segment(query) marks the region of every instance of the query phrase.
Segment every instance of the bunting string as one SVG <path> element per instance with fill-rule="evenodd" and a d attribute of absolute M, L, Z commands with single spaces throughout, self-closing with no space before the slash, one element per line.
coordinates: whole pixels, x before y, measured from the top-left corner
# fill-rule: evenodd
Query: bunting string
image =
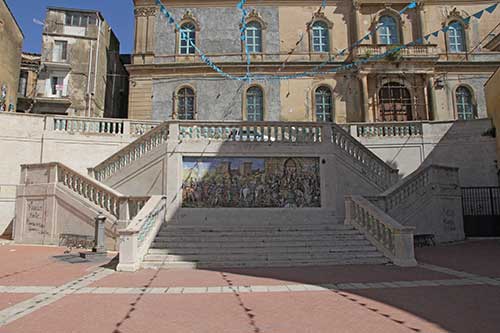
<path fill-rule="evenodd" d="M 161 0 L 156 0 L 156 4 L 160 7 L 160 11 L 165 17 L 168 24 L 173 24 L 181 34 L 183 39 L 187 40 L 190 46 L 194 48 L 203 62 L 221 76 L 232 80 L 248 82 L 252 80 L 261 81 L 286 80 L 325 75 L 355 68 L 362 64 L 375 61 L 386 58 L 404 49 L 423 43 L 423 40 L 429 41 L 432 38 L 436 38 L 439 34 L 448 32 L 455 23 L 449 24 L 420 38 L 406 44 L 393 47 L 380 54 L 349 63 L 345 63 L 339 66 L 326 71 L 321 71 L 321 69 L 333 61 L 333 59 L 343 56 L 357 47 L 365 40 L 369 40 L 371 36 L 377 32 L 383 25 L 379 24 L 376 27 L 350 46 L 342 50 L 330 58 L 308 71 L 289 75 L 254 75 L 250 72 L 251 60 L 249 55 L 249 51 L 246 39 L 246 20 L 248 12 L 244 7 L 247 0 L 238 1 L 237 8 L 242 11 L 240 37 L 245 46 L 245 51 L 247 59 L 247 73 L 243 76 L 236 76 L 225 72 L 210 59 L 189 37 L 181 28 L 173 16 L 162 3 Z M 473 17 L 480 20 L 485 12 L 492 14 L 497 8 L 499 3 L 496 3 L 463 19 L 464 23 L 469 24 Z M 413 1 L 402 9 L 398 14 L 402 15 L 410 9 L 416 8 L 417 4 Z M 322 7 L 326 6 L 326 0 L 322 0 Z M 278 71 L 279 73 L 284 67 L 285 63 L 283 63 Z"/>

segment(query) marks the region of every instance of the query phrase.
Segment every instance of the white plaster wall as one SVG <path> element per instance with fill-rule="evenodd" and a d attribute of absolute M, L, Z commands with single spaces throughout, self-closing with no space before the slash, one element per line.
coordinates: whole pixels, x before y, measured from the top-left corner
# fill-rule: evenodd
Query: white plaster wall
<path fill-rule="evenodd" d="M 1 235 L 14 217 L 15 195 L 15 186 L 20 183 L 20 165 L 25 164 L 52 162 L 61 162 L 81 173 L 87 174 L 87 168 L 93 167 L 130 142 L 135 138 L 126 135 L 90 134 L 75 134 L 46 130 L 46 119 L 52 119 L 42 116 L 1 113 L 0 118 L 0 233 Z"/>

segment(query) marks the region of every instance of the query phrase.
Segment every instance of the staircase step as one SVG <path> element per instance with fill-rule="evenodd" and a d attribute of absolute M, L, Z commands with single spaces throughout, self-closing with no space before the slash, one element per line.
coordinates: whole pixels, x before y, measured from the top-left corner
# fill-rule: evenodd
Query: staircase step
<path fill-rule="evenodd" d="M 220 243 L 220 242 L 229 243 L 264 242 L 271 243 L 284 241 L 285 242 L 307 242 L 316 241 L 314 242 L 324 241 L 332 243 L 353 240 L 363 240 L 367 238 L 360 234 L 355 235 L 298 235 L 280 236 L 276 235 L 260 236 L 259 237 L 247 235 L 247 236 L 220 237 L 204 235 L 191 237 L 184 235 L 170 235 L 166 236 L 160 235 L 156 237 L 155 242 L 167 243 L 171 242 L 178 243 L 209 243 L 213 242 Z"/>
<path fill-rule="evenodd" d="M 273 255 L 279 253 L 299 253 L 297 254 L 306 253 L 348 253 L 366 251 L 376 251 L 375 247 L 371 245 L 366 245 L 362 246 L 356 245 L 357 246 L 337 247 L 328 246 L 322 247 L 278 247 L 274 246 L 268 247 L 224 248 L 225 247 L 215 248 L 198 247 L 196 248 L 173 248 L 163 249 L 153 248 L 148 251 L 148 254 L 160 254 L 179 255 L 192 254 L 196 255 L 201 254 L 205 255 L 214 254 L 218 255 L 219 254 L 268 254 Z"/>
<path fill-rule="evenodd" d="M 326 260 L 316 260 L 310 259 L 306 261 L 300 260 L 290 260 L 280 261 L 276 260 L 270 261 L 254 261 L 225 262 L 221 261 L 205 262 L 192 262 L 188 261 L 176 262 L 159 262 L 145 261 L 141 264 L 143 268 L 160 269 L 187 268 L 199 269 L 208 268 L 245 268 L 268 267 L 288 267 L 311 266 L 340 265 L 376 264 L 386 264 L 390 261 L 384 257 L 370 257 L 368 258 L 357 258 L 336 260 L 332 259 Z"/>
<path fill-rule="evenodd" d="M 332 231 L 351 230 L 355 230 L 352 226 L 340 224 L 334 224 L 330 223 L 328 224 L 308 224 L 298 225 L 294 224 L 286 225 L 258 225 L 232 226 L 227 224 L 215 225 L 204 225 L 204 224 L 192 226 L 165 224 L 160 228 L 160 231 L 170 232 L 170 231 L 193 232 L 243 232 L 241 231 L 257 232 L 261 231 L 266 232 L 270 230 L 293 231 Z"/>
<path fill-rule="evenodd" d="M 257 260 L 262 261 L 278 260 L 276 261 L 293 260 L 329 259 L 339 260 L 342 259 L 362 258 L 373 257 L 382 257 L 381 253 L 374 251 L 360 251 L 358 252 L 317 252 L 307 253 L 303 252 L 299 253 L 231 253 L 209 254 L 194 254 L 176 255 L 154 254 L 147 254 L 144 258 L 145 261 L 157 261 L 164 262 L 187 261 L 210 262 L 225 261 L 253 261 Z"/>
<path fill-rule="evenodd" d="M 226 249 L 235 248 L 265 248 L 267 249 L 275 247 L 288 247 L 292 248 L 299 247 L 303 248 L 306 247 L 331 247 L 329 246 L 342 247 L 370 245 L 372 244 L 362 237 L 358 239 L 325 240 L 286 241 L 286 239 L 270 242 L 266 240 L 255 239 L 251 239 L 245 242 L 237 241 L 239 242 L 234 242 L 224 241 L 226 242 L 214 241 L 186 242 L 170 241 L 154 241 L 151 248 L 158 249 L 170 248 L 174 249 L 193 248 L 198 248 L 202 249 L 207 248 L 222 248 Z"/>

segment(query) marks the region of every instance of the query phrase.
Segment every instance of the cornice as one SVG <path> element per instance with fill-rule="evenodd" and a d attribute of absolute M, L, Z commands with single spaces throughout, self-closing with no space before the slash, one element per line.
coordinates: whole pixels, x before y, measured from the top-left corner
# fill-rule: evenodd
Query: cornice
<path fill-rule="evenodd" d="M 232 7 L 236 5 L 237 1 L 235 0 L 169 0 L 167 1 L 163 0 L 165 5 L 169 7 Z M 322 2 L 321 0 L 249 0 L 245 3 L 247 7 L 264 6 L 300 6 L 304 7 L 315 6 L 320 6 Z M 452 6 L 463 5 L 494 4 L 496 1 L 486 0 L 420 0 L 418 4 L 425 5 L 448 5 Z M 336 0 L 328 2 L 328 6 L 333 6 L 355 2 L 356 4 L 376 5 L 385 6 L 386 4 L 407 5 L 409 0 L 393 0 L 389 1 L 375 0 Z M 134 0 L 134 6 L 155 6 L 156 4 L 155 0 Z"/>

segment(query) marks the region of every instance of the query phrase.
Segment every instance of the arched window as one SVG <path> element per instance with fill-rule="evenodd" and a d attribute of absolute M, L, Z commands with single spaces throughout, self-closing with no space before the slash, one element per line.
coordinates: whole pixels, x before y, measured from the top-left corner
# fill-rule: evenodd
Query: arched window
<path fill-rule="evenodd" d="M 403 84 L 396 82 L 390 82 L 383 85 L 379 92 L 379 103 L 380 117 L 382 121 L 408 121 L 413 120 L 412 113 L 412 104 L 410 92 Z"/>
<path fill-rule="evenodd" d="M 381 26 L 378 33 L 379 35 L 379 44 L 399 44 L 400 42 L 398 29 L 398 25 L 394 17 L 389 15 L 385 15 L 380 17 L 379 22 Z"/>
<path fill-rule="evenodd" d="M 177 119 L 184 120 L 194 120 L 195 116 L 195 92 L 190 88 L 186 87 L 180 89 L 177 94 L 176 103 L 177 115 Z"/>
<path fill-rule="evenodd" d="M 447 30 L 448 44 L 449 52 L 453 53 L 464 52 L 466 51 L 465 42 L 465 34 L 463 25 L 459 21 L 454 21 L 450 24 L 448 32 Z"/>
<path fill-rule="evenodd" d="M 253 86 L 248 89 L 246 95 L 246 101 L 247 121 L 263 121 L 264 117 L 263 106 L 263 92 L 261 88 L 257 86 Z"/>
<path fill-rule="evenodd" d="M 315 107 L 316 121 L 327 122 L 331 122 L 333 117 L 332 116 L 333 112 L 332 107 L 332 95 L 331 91 L 328 87 L 322 86 L 315 89 Z"/>
<path fill-rule="evenodd" d="M 318 21 L 312 24 L 312 46 L 314 52 L 330 52 L 329 45 L 329 29 L 327 23 L 320 21 Z"/>
<path fill-rule="evenodd" d="M 471 91 L 467 87 L 461 86 L 457 88 L 455 93 L 457 110 L 458 119 L 463 120 L 467 120 L 474 119 L 475 117 L 474 107 L 472 95 Z"/>
<path fill-rule="evenodd" d="M 251 21 L 251 22 L 247 24 L 246 35 L 246 41 L 249 53 L 258 53 L 262 52 L 262 27 L 260 23 L 256 21 Z"/>
<path fill-rule="evenodd" d="M 182 55 L 188 55 L 195 54 L 195 48 L 194 46 L 196 42 L 196 28 L 194 24 L 190 22 L 182 24 L 179 33 L 179 53 Z"/>

